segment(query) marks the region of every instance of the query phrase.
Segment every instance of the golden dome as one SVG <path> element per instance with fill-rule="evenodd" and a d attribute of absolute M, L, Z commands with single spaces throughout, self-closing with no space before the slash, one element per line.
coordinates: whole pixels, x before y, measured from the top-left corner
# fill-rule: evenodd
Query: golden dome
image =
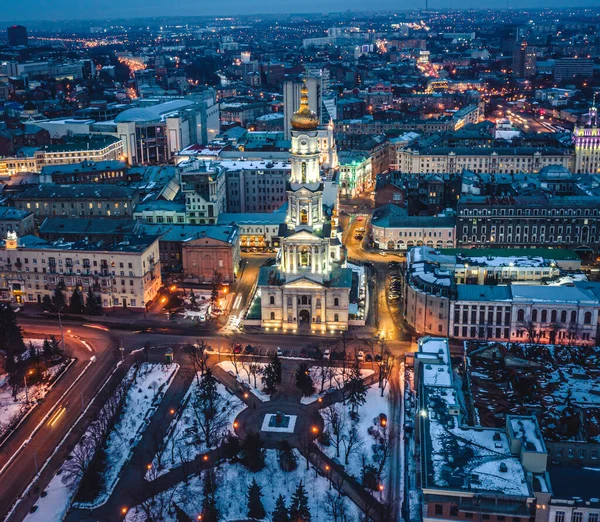
<path fill-rule="evenodd" d="M 312 130 L 316 129 L 319 123 L 318 119 L 315 113 L 309 109 L 308 100 L 308 90 L 305 81 L 301 89 L 300 107 L 293 115 L 291 119 L 291 124 L 294 129 L 301 130 Z"/>

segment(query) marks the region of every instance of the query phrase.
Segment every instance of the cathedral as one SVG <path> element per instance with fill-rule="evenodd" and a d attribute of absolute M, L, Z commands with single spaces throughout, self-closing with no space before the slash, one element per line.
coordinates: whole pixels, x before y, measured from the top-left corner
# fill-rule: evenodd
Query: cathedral
<path fill-rule="evenodd" d="M 305 84 L 301 91 L 300 107 L 291 118 L 291 173 L 287 188 L 287 215 L 276 266 L 261 268 L 258 283 L 261 307 L 261 325 L 266 328 L 281 328 L 285 330 L 304 329 L 319 332 L 323 331 L 344 330 L 348 329 L 350 292 L 352 285 L 352 270 L 343 266 L 340 240 L 336 234 L 335 204 L 331 216 L 325 215 L 323 201 L 324 187 L 320 165 L 318 118 L 308 107 L 308 90 Z"/>

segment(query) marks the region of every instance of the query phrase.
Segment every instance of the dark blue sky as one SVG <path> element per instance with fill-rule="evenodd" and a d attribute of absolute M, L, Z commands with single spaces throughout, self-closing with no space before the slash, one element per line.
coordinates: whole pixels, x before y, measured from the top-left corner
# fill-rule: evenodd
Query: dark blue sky
<path fill-rule="evenodd" d="M 209 15 L 224 15 L 268 13 L 344 11 L 350 9 L 359 11 L 375 8 L 381 10 L 425 7 L 425 0 L 416 0 L 406 3 L 395 0 L 379 0 L 373 3 L 357 0 L 230 0 L 218 2 L 213 0 L 45 0 L 2 0 L 0 10 L 0 21 L 13 23 L 18 21 L 117 18 L 164 16 L 180 16 L 188 14 L 192 16 Z M 586 6 L 600 6 L 600 0 L 509 0 L 509 6 L 517 8 L 567 7 Z M 479 0 L 429 0 L 430 8 L 506 7 L 506 0 L 488 0 L 484 3 Z"/>

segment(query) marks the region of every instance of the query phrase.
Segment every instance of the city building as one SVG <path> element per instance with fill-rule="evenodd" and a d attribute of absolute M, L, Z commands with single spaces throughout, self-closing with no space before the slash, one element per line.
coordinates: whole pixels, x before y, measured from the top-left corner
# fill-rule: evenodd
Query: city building
<path fill-rule="evenodd" d="M 339 173 L 338 178 L 340 197 L 353 198 L 373 188 L 374 181 L 374 177 L 372 173 L 372 160 L 370 156 L 359 151 L 342 151 L 338 153 L 338 159 Z"/>
<path fill-rule="evenodd" d="M 290 172 L 290 164 L 286 162 L 260 161 L 232 161 L 224 160 L 219 162 L 219 165 L 226 169 L 227 203 L 227 213 L 244 213 L 273 212 L 282 206 L 286 201 L 286 187 Z"/>
<path fill-rule="evenodd" d="M 418 340 L 418 349 L 414 358 L 415 383 L 418 405 L 415 421 L 417 443 L 421 449 L 418 462 L 422 503 L 421 508 L 421 520 L 428 522 L 444 520 L 510 520 L 514 522 L 526 522 L 534 518 L 536 497 L 534 490 L 541 480 L 545 485 L 547 453 L 535 417 L 515 416 L 507 417 L 505 428 L 484 427 L 473 424 L 462 400 L 462 393 L 454 375 L 448 342 L 445 338 L 424 337 Z M 519 428 L 527 425 L 527 431 Z"/>
<path fill-rule="evenodd" d="M 51 298 L 57 287 L 62 288 L 68 299 L 73 291 L 80 290 L 84 298 L 90 290 L 97 296 L 104 311 L 126 308 L 135 311 L 143 312 L 155 298 L 162 285 L 159 256 L 158 238 L 150 236 L 130 236 L 117 244 L 113 241 L 101 242 L 90 242 L 83 240 L 75 243 L 49 242 L 32 235 L 20 237 L 11 232 L 0 244 L 0 295 L 5 300 L 21 303 L 42 303 L 44 297 Z"/>
<path fill-rule="evenodd" d="M 564 57 L 556 60 L 553 68 L 554 74 L 554 78 L 556 82 L 561 82 L 577 80 L 580 81 L 589 80 L 593 77 L 594 69 L 594 61 L 588 58 L 579 57 L 570 58 Z"/>
<path fill-rule="evenodd" d="M 64 185 L 42 184 L 12 195 L 10 202 L 16 209 L 32 212 L 35 216 L 36 220 L 40 222 L 46 217 L 60 216 L 79 217 L 118 217 L 131 216 L 139 198 L 135 189 L 119 185 L 105 184 L 80 184 Z"/>
<path fill-rule="evenodd" d="M 0 206 L 0 238 L 5 238 L 8 232 L 14 232 L 21 236 L 32 234 L 35 232 L 35 218 L 33 213 L 26 210 L 22 210 L 6 206 Z"/>
<path fill-rule="evenodd" d="M 467 339 L 589 345 L 595 343 L 597 339 L 600 284 L 587 282 L 580 274 L 562 278 L 562 273 L 554 268 L 561 266 L 570 271 L 580 267 L 580 262 L 573 258 L 573 254 L 565 251 L 515 251 L 512 255 L 503 250 L 462 251 L 458 255 L 451 251 L 437 251 L 427 247 L 414 247 L 407 255 L 407 274 L 406 278 L 404 311 L 406 322 L 419 333 L 448 336 L 458 339 Z"/>
<path fill-rule="evenodd" d="M 121 161 L 112 160 L 99 162 L 85 161 L 80 163 L 76 163 L 59 165 L 51 165 L 42 167 L 39 179 L 41 183 L 67 184 L 92 183 L 120 183 L 140 180 L 135 174 L 129 175 L 127 168 L 126 163 Z"/>
<path fill-rule="evenodd" d="M 461 147 L 418 147 L 399 148 L 397 152 L 397 170 L 404 173 L 418 174 L 425 173 L 458 173 L 465 169 L 473 172 L 494 174 L 505 173 L 535 173 L 549 165 L 559 165 L 571 170 L 573 157 L 570 151 L 551 147 L 483 147 L 479 148 Z"/>
<path fill-rule="evenodd" d="M 583 125 L 579 124 L 574 127 L 572 138 L 575 150 L 573 172 L 578 173 L 600 173 L 600 128 L 598 125 L 598 107 L 592 106 L 589 111 L 587 122 Z"/>
<path fill-rule="evenodd" d="M 291 118 L 291 130 L 292 144 L 290 154 L 291 174 L 287 190 L 287 232 L 282 236 L 277 265 L 262 267 L 259 273 L 257 299 L 260 299 L 260 324 L 266 328 L 324 330 L 347 330 L 349 319 L 350 295 L 353 279 L 352 269 L 339 266 L 341 260 L 340 241 L 324 213 L 323 202 L 323 188 L 319 161 L 320 155 L 317 129 L 319 122 L 317 114 L 309 109 L 308 89 L 305 83 L 301 89 L 300 107 Z"/>
<path fill-rule="evenodd" d="M 512 57 L 512 66 L 513 76 L 518 78 L 528 79 L 536 75 L 536 50 L 532 47 L 524 40 L 522 42 L 514 47 Z"/>
<path fill-rule="evenodd" d="M 453 248 L 455 244 L 455 230 L 456 218 L 443 216 L 409 216 L 405 209 L 393 204 L 388 204 L 375 210 L 370 221 L 372 243 L 375 248 L 382 250 L 396 250 L 405 251 L 415 246 L 420 246 L 424 245 L 437 248 Z"/>
<path fill-rule="evenodd" d="M 26 27 L 19 25 L 14 25 L 7 28 L 7 34 L 8 42 L 9 46 L 13 47 L 22 46 L 28 46 L 28 36 Z"/>

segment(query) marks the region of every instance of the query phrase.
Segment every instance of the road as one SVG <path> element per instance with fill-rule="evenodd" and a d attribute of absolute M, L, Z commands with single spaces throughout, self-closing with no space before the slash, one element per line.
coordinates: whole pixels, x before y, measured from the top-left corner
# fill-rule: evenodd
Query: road
<path fill-rule="evenodd" d="M 52 454 L 81 413 L 82 405 L 87 405 L 102 385 L 118 360 L 117 342 L 106 332 L 95 331 L 79 326 L 65 326 L 66 352 L 77 358 L 77 361 L 42 402 L 7 441 L 0 453 L 0 467 L 3 471 L 0 477 L 0 519 L 4 518 L 14 502 L 25 490 L 36 475 L 36 466 L 40 470 L 44 463 Z M 28 320 L 25 324 L 21 323 L 25 336 L 29 335 L 44 336 L 53 335 L 60 339 L 60 331 L 58 327 L 43 320 Z M 71 389 L 64 398 L 60 398 L 84 370 L 94 355 L 96 359 L 86 373 Z M 79 341 L 75 336 L 85 338 L 91 350 Z M 44 422 L 36 433 L 32 434 L 43 420 Z M 23 443 L 29 439 L 27 445 L 21 450 Z M 16 458 L 9 462 L 16 453 Z M 44 421 L 47 414 L 51 416 Z"/>

